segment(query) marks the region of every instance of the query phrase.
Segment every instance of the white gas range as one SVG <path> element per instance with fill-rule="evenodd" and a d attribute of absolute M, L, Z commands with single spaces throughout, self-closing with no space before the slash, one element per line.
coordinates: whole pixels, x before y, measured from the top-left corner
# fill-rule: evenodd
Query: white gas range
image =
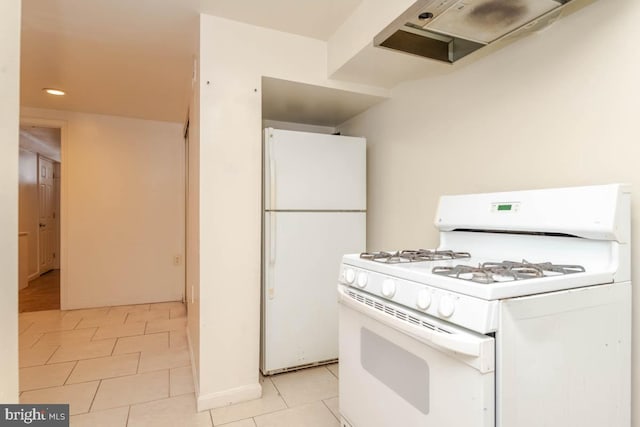
<path fill-rule="evenodd" d="M 340 409 L 343 426 L 360 427 L 460 427 L 537 427 L 542 426 L 575 427 L 630 426 L 631 289 L 630 276 L 630 189 L 624 184 L 598 186 L 442 197 L 435 220 L 440 232 L 440 247 L 435 250 L 412 250 L 344 255 L 338 287 L 340 306 Z"/>

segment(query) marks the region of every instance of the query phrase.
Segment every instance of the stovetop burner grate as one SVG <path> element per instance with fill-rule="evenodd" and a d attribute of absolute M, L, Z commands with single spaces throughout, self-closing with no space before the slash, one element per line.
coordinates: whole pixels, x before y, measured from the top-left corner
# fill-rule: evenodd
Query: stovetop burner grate
<path fill-rule="evenodd" d="M 521 262 L 508 261 L 498 262 L 489 262 L 481 264 L 477 267 L 464 265 L 458 265 L 453 267 L 439 266 L 433 268 L 432 273 L 479 283 L 492 283 L 537 278 L 556 275 L 561 275 L 585 272 L 585 268 L 578 265 L 566 265 L 554 264 L 550 262 L 538 263 L 530 263 L 525 260 Z"/>
<path fill-rule="evenodd" d="M 469 258 L 471 257 L 470 253 L 464 252 L 458 252 L 447 250 L 431 250 L 420 249 L 416 250 L 405 250 L 393 252 L 373 252 L 360 254 L 361 258 L 378 262 L 391 264 L 428 261 L 445 260 L 465 258 Z"/>

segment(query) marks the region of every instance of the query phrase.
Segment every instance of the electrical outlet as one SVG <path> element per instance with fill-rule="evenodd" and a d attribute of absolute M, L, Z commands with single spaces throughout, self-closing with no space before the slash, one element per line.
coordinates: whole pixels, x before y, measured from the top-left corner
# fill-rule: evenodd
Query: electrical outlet
<path fill-rule="evenodd" d="M 181 255 L 175 255 L 174 258 L 174 265 L 178 266 L 181 265 L 182 260 Z"/>

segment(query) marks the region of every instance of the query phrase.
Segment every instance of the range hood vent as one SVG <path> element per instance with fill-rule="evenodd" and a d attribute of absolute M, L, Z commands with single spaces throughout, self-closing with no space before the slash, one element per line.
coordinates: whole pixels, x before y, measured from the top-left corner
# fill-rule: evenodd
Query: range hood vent
<path fill-rule="evenodd" d="M 418 0 L 404 13 L 374 38 L 374 45 L 411 54 L 446 62 L 452 63 L 489 44 L 505 38 L 532 31 L 536 31 L 549 25 L 559 18 L 563 7 L 573 0 Z"/>

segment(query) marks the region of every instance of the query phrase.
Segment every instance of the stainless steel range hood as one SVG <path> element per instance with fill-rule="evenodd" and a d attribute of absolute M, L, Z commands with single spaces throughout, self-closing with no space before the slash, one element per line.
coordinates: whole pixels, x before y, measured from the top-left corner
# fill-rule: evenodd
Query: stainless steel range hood
<path fill-rule="evenodd" d="M 562 10 L 571 0 L 418 0 L 404 13 L 374 38 L 374 45 L 415 55 L 452 63 L 485 46 L 501 39 L 545 27 L 560 17 Z"/>

